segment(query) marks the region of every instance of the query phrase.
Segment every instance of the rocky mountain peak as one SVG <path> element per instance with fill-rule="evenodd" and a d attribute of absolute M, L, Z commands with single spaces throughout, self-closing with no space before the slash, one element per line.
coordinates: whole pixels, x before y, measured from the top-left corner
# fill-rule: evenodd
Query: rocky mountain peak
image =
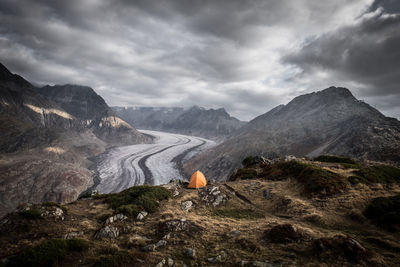
<path fill-rule="evenodd" d="M 91 87 L 78 85 L 66 84 L 64 85 L 58 85 L 50 86 L 48 85 L 38 89 L 40 93 L 53 100 L 65 110 L 76 117 L 85 120 L 92 120 L 100 115 L 103 116 L 107 113 L 112 112 L 102 97 L 97 94 Z"/>
<path fill-rule="evenodd" d="M 18 86 L 22 86 L 27 88 L 31 88 L 33 87 L 30 83 L 20 76 L 11 72 L 1 63 L 0 64 L 0 80 L 1 82 L 12 83 L 16 84 Z"/>

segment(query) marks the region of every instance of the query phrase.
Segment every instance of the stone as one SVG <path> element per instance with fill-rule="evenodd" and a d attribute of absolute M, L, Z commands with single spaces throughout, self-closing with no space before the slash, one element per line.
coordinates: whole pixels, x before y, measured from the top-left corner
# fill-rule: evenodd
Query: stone
<path fill-rule="evenodd" d="M 212 205 L 215 207 L 227 201 L 227 196 L 224 194 L 222 192 L 217 186 L 213 186 L 210 190 L 210 188 L 203 188 L 199 193 L 200 196 L 203 202 L 204 201 L 208 207 L 208 205 Z"/>
<path fill-rule="evenodd" d="M 160 222 L 159 225 L 159 232 L 165 235 L 167 234 L 174 233 L 182 232 L 187 234 L 190 235 L 199 231 L 203 229 L 192 221 L 184 219 L 176 220 L 177 219 L 173 220 L 172 220 L 164 222 Z"/>
<path fill-rule="evenodd" d="M 84 234 L 84 232 L 80 231 L 82 232 L 72 232 L 68 233 L 63 236 L 64 239 L 71 239 L 85 235 Z"/>
<path fill-rule="evenodd" d="M 148 214 L 149 213 L 145 211 L 141 211 L 137 216 L 138 221 L 139 220 L 143 220 Z"/>
<path fill-rule="evenodd" d="M 224 201 L 224 197 L 222 195 L 218 195 L 214 202 L 212 204 L 214 207 L 219 205 Z"/>
<path fill-rule="evenodd" d="M 225 262 L 227 258 L 227 253 L 225 251 L 221 251 L 221 253 L 215 257 L 211 257 L 206 260 L 211 263 L 215 263 L 219 262 L 217 263 Z"/>
<path fill-rule="evenodd" d="M 173 197 L 175 197 L 179 195 L 180 193 L 178 190 L 174 190 L 173 195 Z"/>
<path fill-rule="evenodd" d="M 209 194 L 213 194 L 214 191 L 219 191 L 219 187 L 215 186 L 213 187 L 211 188 L 213 189 L 211 189 Z"/>
<path fill-rule="evenodd" d="M 117 238 L 119 235 L 119 229 L 117 228 L 118 227 L 112 226 L 107 225 L 102 228 L 95 234 L 95 238 L 101 239 L 102 238 Z"/>
<path fill-rule="evenodd" d="M 181 204 L 181 208 L 183 211 L 187 211 L 191 209 L 193 205 L 193 202 L 191 201 L 186 201 Z"/>
<path fill-rule="evenodd" d="M 170 258 L 168 258 L 167 261 L 167 265 L 170 267 L 172 267 L 174 264 L 174 260 Z"/>
<path fill-rule="evenodd" d="M 230 236 L 235 237 L 239 236 L 241 233 L 241 231 L 239 230 L 235 230 L 231 232 L 230 231 Z"/>
<path fill-rule="evenodd" d="M 167 245 L 167 241 L 163 240 L 162 240 L 158 241 L 158 242 L 154 244 L 150 244 L 143 247 L 142 250 L 146 252 L 152 252 L 156 250 L 157 248 L 162 247 Z"/>
<path fill-rule="evenodd" d="M 194 259 L 196 255 L 195 250 L 191 248 L 186 248 L 185 251 L 185 255 L 186 255 L 191 258 Z"/>
<path fill-rule="evenodd" d="M 167 245 L 167 241 L 163 240 L 158 241 L 155 245 L 156 245 L 156 248 L 160 247 L 165 246 Z"/>
<path fill-rule="evenodd" d="M 270 189 L 265 189 L 263 194 L 265 199 L 269 200 L 270 199 L 272 198 L 271 195 Z"/>
<path fill-rule="evenodd" d="M 171 234 L 169 233 L 165 235 L 164 235 L 162 239 L 167 240 L 171 238 Z"/>
<path fill-rule="evenodd" d="M 244 266 L 248 265 L 249 261 L 245 260 L 241 260 L 239 263 L 239 266 Z"/>
<path fill-rule="evenodd" d="M 142 251 L 148 252 L 152 252 L 156 250 L 156 245 L 154 244 L 149 244 L 151 245 L 144 246 L 142 249 Z"/>
<path fill-rule="evenodd" d="M 215 191 L 211 194 L 215 196 L 221 193 L 218 189 L 217 191 Z"/>
<path fill-rule="evenodd" d="M 127 218 L 128 217 L 123 214 L 117 214 L 115 215 L 110 217 L 106 219 L 105 224 L 111 224 L 117 221 L 123 221 L 127 219 Z"/>
<path fill-rule="evenodd" d="M 161 259 L 163 260 L 159 262 L 156 266 L 157 267 L 161 267 L 165 266 L 166 262 L 165 259 Z"/>

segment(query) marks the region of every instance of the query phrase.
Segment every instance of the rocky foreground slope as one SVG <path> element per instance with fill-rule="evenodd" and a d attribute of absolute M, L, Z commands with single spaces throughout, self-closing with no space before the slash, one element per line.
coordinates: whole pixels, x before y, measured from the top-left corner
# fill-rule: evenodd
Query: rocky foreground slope
<path fill-rule="evenodd" d="M 158 130 L 170 132 L 203 137 L 208 139 L 219 140 L 224 140 L 232 134 L 246 123 L 231 116 L 223 108 L 217 109 L 207 109 L 196 106 L 186 109 L 176 107 L 170 108 L 138 107 L 113 107 L 117 115 L 124 119 L 136 128 L 154 130 Z"/>
<path fill-rule="evenodd" d="M 153 141 L 149 137 L 138 132 L 125 122 L 113 114 L 102 98 L 96 94 L 91 88 L 64 86 L 47 88 L 40 91 L 53 92 L 48 97 L 39 93 L 37 88 L 20 76 L 12 73 L 4 66 L 0 64 L 0 216 L 12 210 L 21 202 L 38 202 L 47 201 L 70 202 L 77 198 L 80 193 L 93 185 L 93 176 L 89 168 L 92 163 L 89 158 L 105 151 L 109 147 L 116 144 L 131 144 Z M 64 103 L 59 99 L 62 93 L 64 97 Z M 88 110 L 87 115 L 79 111 Z"/>
<path fill-rule="evenodd" d="M 350 161 L 332 163 L 329 157 L 314 161 L 291 158 L 273 163 L 257 158 L 249 158 L 243 162 L 245 166 L 231 176 L 231 182 L 211 182 L 203 189 L 191 190 L 178 181 L 162 186 L 145 186 L 133 187 L 118 194 L 88 196 L 64 206 L 53 203 L 38 205 L 25 204 L 20 206 L 18 212 L 7 215 L 0 222 L 0 259 L 4 266 L 105 266 L 332 266 L 397 266 L 400 261 L 400 209 L 399 169 L 380 165 L 363 165 Z"/>
<path fill-rule="evenodd" d="M 377 110 L 366 103 L 356 99 L 348 89 L 335 87 L 331 87 L 321 91 L 296 97 L 286 105 L 281 105 L 264 114 L 259 116 L 251 121 L 236 132 L 233 137 L 203 154 L 196 157 L 185 165 L 188 174 L 198 169 L 202 169 L 208 177 L 212 177 L 216 179 L 227 179 L 227 175 L 240 165 L 240 160 L 248 155 L 262 155 L 272 158 L 281 155 L 307 156 L 311 157 L 323 154 L 330 154 L 341 155 L 379 161 L 390 161 L 400 163 L 400 123 L 397 119 L 386 117 Z"/>

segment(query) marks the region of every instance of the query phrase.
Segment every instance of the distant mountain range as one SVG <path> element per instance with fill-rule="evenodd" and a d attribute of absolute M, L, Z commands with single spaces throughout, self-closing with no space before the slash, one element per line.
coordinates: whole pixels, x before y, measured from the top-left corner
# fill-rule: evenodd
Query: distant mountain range
<path fill-rule="evenodd" d="M 241 161 L 248 155 L 263 155 L 271 157 L 281 155 L 307 156 L 311 157 L 324 154 L 342 155 L 372 160 L 400 162 L 400 123 L 397 119 L 386 117 L 377 110 L 366 103 L 356 99 L 348 89 L 337 87 L 331 87 L 321 91 L 299 96 L 286 105 L 281 105 L 262 115 L 255 118 L 236 132 L 233 137 L 203 154 L 199 155 L 188 162 L 185 166 L 187 173 L 199 169 L 205 172 L 208 177 L 221 180 L 225 179 L 233 170 L 239 166 Z"/>
<path fill-rule="evenodd" d="M 216 140 L 224 140 L 241 127 L 247 123 L 242 121 L 241 121 L 229 115 L 224 108 L 216 109 L 207 109 L 196 106 L 186 109 L 178 107 L 173 107 L 169 108 L 165 107 L 158 108 L 154 107 L 113 107 L 113 109 L 117 115 L 135 127 L 143 129 L 157 130 L 190 135 L 199 136 Z"/>
<path fill-rule="evenodd" d="M 20 76 L 10 72 L 4 65 L 0 64 L 0 196 L 0 215 L 12 209 L 21 202 L 34 202 L 51 201 L 66 202 L 75 200 L 79 194 L 93 184 L 93 177 L 89 168 L 91 164 L 90 157 L 103 152 L 110 146 L 143 143 L 148 143 L 153 140 L 146 135 L 140 133 L 116 115 L 100 96 L 95 93 L 92 88 L 72 85 L 56 86 L 46 86 L 42 88 L 37 88 Z"/>

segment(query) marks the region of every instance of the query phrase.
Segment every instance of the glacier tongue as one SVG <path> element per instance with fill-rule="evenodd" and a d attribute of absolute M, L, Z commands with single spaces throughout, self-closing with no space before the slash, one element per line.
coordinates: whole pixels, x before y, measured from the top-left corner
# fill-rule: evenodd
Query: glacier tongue
<path fill-rule="evenodd" d="M 153 184 L 155 185 L 168 183 L 172 179 L 186 179 L 189 177 L 183 177 L 177 165 L 180 161 L 185 160 L 215 145 L 215 142 L 202 138 L 156 131 L 144 130 L 139 131 L 154 137 L 154 144 L 143 144 L 117 147 L 110 150 L 105 154 L 100 157 L 96 169 L 99 182 L 96 186 L 96 190 L 101 193 L 105 193 L 118 192 L 135 185 L 148 184 Z"/>

